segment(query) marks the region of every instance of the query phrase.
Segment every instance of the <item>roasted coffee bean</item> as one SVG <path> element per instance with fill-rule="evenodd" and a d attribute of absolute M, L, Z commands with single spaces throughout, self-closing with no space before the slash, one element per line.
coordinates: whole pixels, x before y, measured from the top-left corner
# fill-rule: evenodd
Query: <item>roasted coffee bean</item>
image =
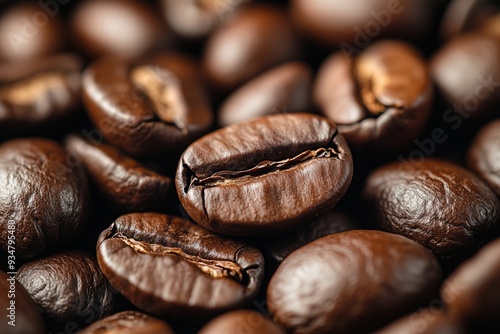
<path fill-rule="evenodd" d="M 307 65 L 297 62 L 292 62 L 277 67 L 267 72 L 252 80 L 231 95 L 222 105 L 219 112 L 219 124 L 223 126 L 261 116 L 286 112 L 290 113 L 299 112 L 305 112 L 310 109 L 310 95 L 312 75 L 312 71 Z"/>
<path fill-rule="evenodd" d="M 464 119 L 481 117 L 485 114 L 492 112 L 491 106 L 500 100 L 500 40 L 480 33 L 469 33 L 454 38 L 441 47 L 433 57 L 431 63 L 432 74 L 443 99 L 451 106 L 457 115 L 452 115 L 448 110 L 443 116 L 444 120 L 460 125 Z"/>
<path fill-rule="evenodd" d="M 235 9 L 252 0 L 185 0 L 181 1 L 175 0 L 161 0 L 160 3 L 162 7 L 165 19 L 168 25 L 173 32 L 180 37 L 189 41 L 201 39 L 211 33 L 216 26 L 233 14 Z"/>
<path fill-rule="evenodd" d="M 174 333 L 171 327 L 163 321 L 152 317 L 143 313 L 135 311 L 124 311 L 102 319 L 96 322 L 79 332 L 81 334 L 113 334 L 117 333 L 124 334 L 132 334 L 136 333 L 147 334 L 172 334 Z"/>
<path fill-rule="evenodd" d="M 53 255 L 26 263 L 19 270 L 17 276 L 18 280 L 30 294 L 44 317 L 50 329 L 70 328 L 74 331 L 109 314 L 113 304 L 113 296 L 110 288 L 95 259 L 84 253 L 73 251 L 69 251 Z"/>
<path fill-rule="evenodd" d="M 291 14 L 295 24 L 310 37 L 322 43 L 332 46 L 339 46 L 348 54 L 357 53 L 370 44 L 374 39 L 387 36 L 413 38 L 423 35 L 429 27 L 427 23 L 432 17 L 431 12 L 433 1 L 424 0 L 416 2 L 397 0 L 368 0 L 347 2 L 340 0 L 291 0 Z"/>
<path fill-rule="evenodd" d="M 18 2 L 17 3 L 11 2 L 14 4 L 0 13 L 0 60 L 11 62 L 12 61 L 22 61 L 33 60 L 37 58 L 61 51 L 64 46 L 64 31 L 62 22 L 60 16 L 52 15 L 43 10 L 43 6 L 36 3 Z"/>
<path fill-rule="evenodd" d="M 500 213 L 500 205 L 494 193 L 477 177 L 461 167 L 449 162 L 429 158 L 418 162 L 391 163 L 372 172 L 365 185 L 365 198 L 372 209 L 378 225 L 384 230 L 406 236 L 431 250 L 445 266 L 456 264 L 481 246 L 488 240 L 498 234 L 498 220 Z"/>
<path fill-rule="evenodd" d="M 467 163 L 468 167 L 487 183 L 494 192 L 500 197 L 500 120 L 495 120 L 483 128 L 476 136 L 468 151 Z"/>
<path fill-rule="evenodd" d="M 203 64 L 205 72 L 212 83 L 221 90 L 226 91 L 233 89 L 255 76 L 272 67 L 290 60 L 297 58 L 299 47 L 298 42 L 286 15 L 279 9 L 270 6 L 260 5 L 242 9 L 222 24 L 209 39 L 203 57 Z"/>
<path fill-rule="evenodd" d="M 119 58 L 111 57 L 101 59 L 92 64 L 84 73 L 83 86 L 83 99 L 90 117 L 102 134 L 111 144 L 134 157 L 155 156 L 163 156 L 169 152 L 182 150 L 193 140 L 205 133 L 211 127 L 213 115 L 202 84 L 196 63 L 183 55 L 167 54 L 153 57 L 139 63 L 131 63 Z"/>
<path fill-rule="evenodd" d="M 396 41 L 385 41 L 374 44 L 357 57 L 352 59 L 339 52 L 328 58 L 322 66 L 314 90 L 314 101 L 324 115 L 333 120 L 350 145 L 378 152 L 397 152 L 407 147 L 416 139 L 423 129 L 430 115 L 433 97 L 432 84 L 426 63 L 417 50 L 405 43 Z"/>
<path fill-rule="evenodd" d="M 204 326 L 197 334 L 267 334 L 285 334 L 284 328 L 283 329 L 261 314 L 257 312 L 248 310 L 237 310 L 222 315 L 214 319 Z"/>
<path fill-rule="evenodd" d="M 440 34 L 442 39 L 446 40 L 474 29 L 478 28 L 495 12 L 495 8 L 494 1 L 486 0 L 452 0 L 447 7 L 440 24 Z"/>
<path fill-rule="evenodd" d="M 6 251 L 10 225 L 15 225 L 16 256 L 20 258 L 32 258 L 57 244 L 70 242 L 75 236 L 83 225 L 88 211 L 88 186 L 86 177 L 82 168 L 68 165 L 67 154 L 57 143 L 47 139 L 17 139 L 3 143 L 0 147 L 0 210 L 1 221 L 0 226 L 0 245 Z"/>
<path fill-rule="evenodd" d="M 193 317 L 201 320 L 227 310 L 239 307 L 256 295 L 263 278 L 263 256 L 257 249 L 212 233 L 195 224 L 181 218 L 153 213 L 130 214 L 119 217 L 109 228 L 101 233 L 97 246 L 99 264 L 110 283 L 124 296 L 140 309 L 156 315 L 173 319 L 193 321 Z"/>
<path fill-rule="evenodd" d="M 295 333 L 368 333 L 413 310 L 431 299 L 438 290 L 441 279 L 440 267 L 431 253 L 427 249 L 404 237 L 379 231 L 358 230 L 339 233 L 321 238 L 297 250 L 285 259 L 271 279 L 267 292 L 268 307 L 276 321 Z"/>
<path fill-rule="evenodd" d="M 54 128 L 58 126 L 58 122 L 66 120 L 77 108 L 80 104 L 81 70 L 81 61 L 77 55 L 63 54 L 28 61 L 0 64 L 0 132 L 4 135 L 16 135 L 30 133 L 49 127 Z"/>
<path fill-rule="evenodd" d="M 484 248 L 471 259 L 461 265 L 445 282 L 442 289 L 441 296 L 447 305 L 447 310 L 452 317 L 466 324 L 466 327 L 470 328 L 470 333 L 479 332 L 484 333 L 484 330 L 474 331 L 474 329 L 482 328 L 487 329 L 493 333 L 498 333 L 500 330 L 500 320 L 498 317 L 500 306 L 500 288 L 498 284 L 500 280 L 500 238 L 483 247 Z"/>
<path fill-rule="evenodd" d="M 328 235 L 346 231 L 360 228 L 360 225 L 353 221 L 349 216 L 337 211 L 331 211 L 296 231 L 287 234 L 266 238 L 264 242 L 263 248 L 266 254 L 277 264 L 281 263 L 287 256 L 297 249 L 315 240 Z"/>
<path fill-rule="evenodd" d="M 170 37 L 159 16 L 152 7 L 143 1 L 131 0 L 91 0 L 82 2 L 75 12 L 72 19 L 72 32 L 75 43 L 83 52 L 92 57 L 96 57 L 110 54 L 128 58 L 140 57 L 153 49 L 167 43 Z"/>
<path fill-rule="evenodd" d="M 171 182 L 169 178 L 146 168 L 136 161 L 130 158 L 111 146 L 103 143 L 90 142 L 76 135 L 71 135 L 66 139 L 65 147 L 75 158 L 74 164 L 81 163 L 96 186 L 117 209 L 124 212 L 144 211 L 150 209 L 164 209 L 166 205 L 168 192 Z"/>
<path fill-rule="evenodd" d="M 462 327 L 460 322 L 450 317 L 446 314 L 444 309 L 440 308 L 438 309 L 426 309 L 416 312 L 404 317 L 376 332 L 375 334 L 466 334 L 466 331 Z"/>
<path fill-rule="evenodd" d="M 45 326 L 42 317 L 30 295 L 16 279 L 14 275 L 9 275 L 0 270 L 0 305 L 1 313 L 0 332 L 3 334 L 42 334 L 46 333 Z"/>
<path fill-rule="evenodd" d="M 315 215 L 322 214 L 329 210 L 341 199 L 348 187 L 352 177 L 353 165 L 350 151 L 342 136 L 338 132 L 334 123 L 322 117 L 309 114 L 282 114 L 268 116 L 245 122 L 234 124 L 205 136 L 194 143 L 183 153 L 178 166 L 176 177 L 176 186 L 178 195 L 183 206 L 189 215 L 199 224 L 213 231 L 224 235 L 241 236 L 258 236 L 288 232 L 306 223 Z"/>

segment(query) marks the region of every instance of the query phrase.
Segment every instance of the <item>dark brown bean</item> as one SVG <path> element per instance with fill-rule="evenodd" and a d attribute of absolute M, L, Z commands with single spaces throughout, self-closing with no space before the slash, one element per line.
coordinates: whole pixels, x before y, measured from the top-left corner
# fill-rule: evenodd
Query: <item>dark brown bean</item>
<path fill-rule="evenodd" d="M 500 213 L 500 205 L 494 193 L 475 175 L 455 164 L 435 159 L 426 159 L 419 162 L 392 163 L 377 169 L 371 173 L 367 180 L 365 188 L 365 199 L 374 211 L 370 211 L 382 229 L 403 235 L 421 244 L 431 250 L 441 261 L 447 267 L 458 263 L 496 235 L 498 235 L 498 220 Z"/>
<path fill-rule="evenodd" d="M 0 207 L 0 214 L 3 218 L 0 225 L 0 239 L 2 248 L 7 250 L 8 222 L 12 221 L 15 225 L 16 247 L 16 257 L 21 258 L 31 258 L 58 244 L 71 242 L 84 225 L 88 212 L 88 186 L 86 177 L 82 168 L 78 166 L 71 166 L 68 162 L 68 155 L 59 144 L 47 139 L 17 139 L 3 143 L 0 147 Z"/>
<path fill-rule="evenodd" d="M 219 125 L 225 126 L 242 121 L 270 114 L 274 114 L 286 112 L 290 113 L 299 112 L 307 112 L 310 108 L 310 95 L 312 76 L 312 70 L 306 65 L 299 62 L 292 62 L 280 66 L 270 70 L 250 81 L 232 94 L 226 100 L 220 108 L 219 115 Z"/>
<path fill-rule="evenodd" d="M 72 328 L 71 331 L 78 329 L 109 314 L 113 304 L 113 297 L 110 288 L 95 259 L 87 254 L 75 251 L 68 251 L 29 262 L 23 265 L 18 271 L 17 279 L 31 295 L 51 330 L 56 330 Z"/>
<path fill-rule="evenodd" d="M 397 152 L 407 147 L 416 139 L 423 129 L 430 115 L 433 97 L 432 84 L 425 61 L 414 48 L 404 42 L 390 41 L 375 43 L 356 58 L 352 59 L 339 52 L 330 57 L 322 66 L 314 90 L 314 101 L 324 115 L 333 120 L 350 145 L 376 152 Z"/>
<path fill-rule="evenodd" d="M 277 322 L 297 334 L 314 333 L 368 333 L 417 308 L 423 303 L 428 302 L 437 292 L 441 279 L 441 270 L 435 259 L 427 249 L 404 237 L 379 231 L 358 230 L 329 235 L 298 249 L 285 259 L 271 279 L 267 292 L 268 308 Z"/>
<path fill-rule="evenodd" d="M 208 131 L 212 123 L 212 113 L 195 61 L 179 54 L 167 54 L 153 57 L 147 60 L 136 63 L 131 63 L 119 58 L 110 57 L 101 59 L 92 64 L 85 72 L 83 84 L 83 99 L 91 119 L 104 136 L 111 144 L 134 157 L 155 156 L 163 156 L 169 152 L 182 150 L 193 140 Z"/>
<path fill-rule="evenodd" d="M 469 33 L 455 37 L 441 47 L 432 58 L 431 63 L 432 74 L 443 99 L 464 119 L 481 117 L 486 114 L 491 113 L 491 107 L 500 100 L 500 40 L 480 33 Z"/>
<path fill-rule="evenodd" d="M 290 231 L 305 223 L 314 216 L 328 211 L 342 198 L 350 183 L 352 176 L 352 159 L 349 149 L 333 123 L 322 117 L 309 114 L 282 114 L 267 116 L 246 122 L 238 123 L 209 134 L 195 142 L 183 153 L 177 169 L 176 186 L 181 203 L 191 217 L 199 224 L 218 233 L 235 236 L 260 236 Z"/>
<path fill-rule="evenodd" d="M 171 182 L 169 178 L 146 168 L 136 161 L 130 158 L 111 146 L 103 143 L 94 143 L 72 134 L 65 140 L 65 147 L 75 158 L 75 164 L 82 163 L 91 179 L 97 187 L 104 195 L 119 211 L 126 212 L 145 211 L 151 209 L 164 209 L 167 203 L 167 196 Z"/>
<path fill-rule="evenodd" d="M 203 63 L 204 69 L 209 79 L 215 86 L 224 91 L 232 90 L 258 74 L 274 66 L 296 58 L 298 54 L 299 45 L 287 17 L 284 12 L 271 6 L 260 5 L 246 8 L 238 12 L 218 27 L 208 41 L 203 56 Z"/>
<path fill-rule="evenodd" d="M 212 233 L 182 218 L 152 213 L 123 215 L 119 218 L 106 230 L 101 233 L 97 247 L 99 265 L 109 281 L 117 290 L 139 308 L 153 314 L 178 320 L 193 321 L 193 315 L 199 321 L 227 310 L 240 307 L 256 295 L 263 278 L 263 256 L 257 249 Z"/>

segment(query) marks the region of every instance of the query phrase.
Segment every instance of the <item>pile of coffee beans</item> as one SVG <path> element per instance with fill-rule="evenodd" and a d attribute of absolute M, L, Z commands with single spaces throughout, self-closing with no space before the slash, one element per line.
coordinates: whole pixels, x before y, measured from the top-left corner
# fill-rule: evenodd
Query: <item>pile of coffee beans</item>
<path fill-rule="evenodd" d="M 125 333 L 156 334 L 498 334 L 500 325 L 500 2 L 491 0 L 0 0 L 0 334 L 102 334 Z"/>

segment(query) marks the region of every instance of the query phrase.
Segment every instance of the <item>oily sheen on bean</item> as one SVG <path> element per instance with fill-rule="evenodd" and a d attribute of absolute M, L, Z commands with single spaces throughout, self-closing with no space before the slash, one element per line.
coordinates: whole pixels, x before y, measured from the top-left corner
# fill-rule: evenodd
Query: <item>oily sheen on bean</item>
<path fill-rule="evenodd" d="M 176 177 L 176 187 L 181 203 L 189 215 L 199 224 L 217 233 L 234 236 L 252 236 L 282 233 L 303 225 L 312 217 L 330 210 L 342 197 L 346 191 L 352 178 L 353 166 L 350 150 L 334 124 L 325 118 L 309 114 L 281 114 L 268 116 L 245 122 L 234 124 L 205 136 L 194 143 L 184 152 L 179 162 Z"/>
<path fill-rule="evenodd" d="M 79 251 L 65 251 L 34 260 L 23 265 L 17 273 L 17 279 L 31 295 L 50 329 L 54 331 L 64 330 L 69 322 L 74 329 L 81 328 L 109 314 L 113 306 L 113 296 L 111 288 L 99 268 L 95 257 Z"/>
<path fill-rule="evenodd" d="M 171 182 L 169 178 L 146 168 L 137 161 L 127 156 L 110 145 L 88 141 L 79 136 L 71 135 L 65 140 L 65 148 L 73 155 L 75 164 L 82 164 L 93 182 L 112 205 L 122 212 L 130 212 L 152 210 L 160 210 L 165 207 L 168 200 L 167 195 Z"/>
<path fill-rule="evenodd" d="M 256 248 L 216 235 L 193 223 L 178 217 L 153 213 L 137 213 L 121 216 L 106 230 L 101 233 L 97 246 L 97 256 L 101 269 L 113 287 L 140 309 L 159 316 L 178 320 L 191 321 L 193 316 L 201 320 L 230 309 L 240 307 L 256 295 L 263 278 L 263 256 Z"/>
<path fill-rule="evenodd" d="M 6 252 L 8 248 L 8 221 L 15 223 L 15 255 L 19 259 L 36 257 L 56 245 L 70 243 L 82 229 L 88 216 L 89 194 L 87 179 L 81 166 L 74 166 L 69 164 L 68 155 L 58 143 L 47 139 L 35 138 L 31 139 L 16 139 L 5 142 L 0 146 L 0 209 L 0 215 L 3 219 L 0 224 L 0 245 Z"/>
<path fill-rule="evenodd" d="M 335 53 L 321 66 L 314 90 L 314 101 L 324 115 L 334 121 L 350 146 L 377 152 L 398 152 L 411 144 L 422 131 L 430 115 L 433 98 L 432 82 L 424 59 L 411 45 L 398 41 L 382 41 L 372 45 L 357 56 L 352 58 L 347 57 L 341 52 Z"/>
<path fill-rule="evenodd" d="M 430 251 L 416 243 L 404 237 L 379 231 L 357 230 L 329 235 L 298 249 L 285 259 L 271 279 L 267 292 L 268 307 L 274 319 L 294 333 L 328 334 L 333 333 L 369 333 L 428 302 L 438 291 L 441 280 L 441 269 Z"/>
<path fill-rule="evenodd" d="M 134 157 L 163 157 L 167 154 L 181 150 L 192 141 L 206 132 L 212 124 L 212 113 L 196 63 L 187 56 L 176 54 L 162 54 L 136 63 L 115 57 L 100 58 L 87 69 L 83 77 L 83 100 L 90 118 L 106 140 L 116 147 Z"/>
<path fill-rule="evenodd" d="M 440 260 L 444 266 L 451 267 L 472 253 L 486 242 L 499 234 L 498 220 L 500 213 L 500 204 L 493 192 L 477 177 L 462 167 L 446 161 L 428 158 L 417 162 L 392 163 L 378 168 L 369 175 L 365 186 L 364 195 L 370 209 L 370 213 L 380 227 L 386 231 L 403 235 L 421 244 L 431 250 Z"/>

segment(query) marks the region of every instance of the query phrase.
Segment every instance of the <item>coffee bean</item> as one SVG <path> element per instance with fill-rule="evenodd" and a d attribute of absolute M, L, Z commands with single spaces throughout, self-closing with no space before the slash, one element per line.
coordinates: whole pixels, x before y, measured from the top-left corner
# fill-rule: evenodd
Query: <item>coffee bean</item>
<path fill-rule="evenodd" d="M 159 16 L 152 7 L 143 1 L 131 0 L 92 0 L 81 3 L 72 16 L 72 32 L 75 43 L 83 52 L 92 57 L 96 57 L 111 54 L 129 58 L 139 57 L 167 42 L 170 37 Z"/>
<path fill-rule="evenodd" d="M 71 116 L 80 105 L 80 93 L 81 79 L 80 70 L 82 65 L 79 56 L 68 54 L 61 54 L 33 60 L 14 63 L 0 64 L 0 130 L 3 135 L 13 135 L 32 134 L 48 127 L 54 129 Z"/>
<path fill-rule="evenodd" d="M 352 177 L 353 164 L 349 149 L 333 123 L 322 117 L 308 114 L 282 114 L 268 116 L 245 122 L 235 124 L 207 135 L 194 143 L 183 153 L 177 169 L 176 186 L 180 200 L 187 213 L 199 224 L 217 233 L 235 236 L 258 236 L 288 232 L 304 224 L 312 217 L 330 210 L 346 192 Z"/>
<path fill-rule="evenodd" d="M 290 60 L 297 58 L 299 46 L 287 17 L 284 12 L 271 6 L 260 5 L 242 9 L 218 27 L 208 41 L 203 56 L 203 63 L 204 69 L 210 81 L 218 88 L 223 91 L 230 91 L 255 76 L 272 67 Z"/>
<path fill-rule="evenodd" d="M 81 167 L 68 165 L 68 154 L 55 142 L 45 139 L 17 139 L 3 143 L 0 147 L 0 200 L 0 215 L 2 219 L 0 226 L 1 247 L 7 251 L 8 223 L 12 221 L 15 225 L 16 255 L 20 258 L 31 258 L 39 255 L 46 250 L 58 244 L 71 242 L 83 226 L 88 212 L 88 186 L 84 171 Z"/>
<path fill-rule="evenodd" d="M 313 241 L 325 236 L 346 231 L 360 228 L 360 225 L 354 221 L 349 216 L 337 211 L 331 211 L 296 231 L 283 235 L 270 237 L 265 239 L 263 247 L 266 253 L 274 263 L 279 264 L 289 255 L 295 250 Z"/>
<path fill-rule="evenodd" d="M 303 112 L 309 110 L 312 73 L 310 68 L 305 64 L 298 62 L 291 62 L 275 68 L 250 81 L 227 98 L 221 107 L 219 113 L 219 125 L 224 126 L 269 114 Z"/>
<path fill-rule="evenodd" d="M 433 95 L 432 84 L 425 61 L 414 48 L 404 42 L 390 41 L 375 43 L 353 60 L 338 52 L 327 59 L 320 69 L 314 90 L 314 101 L 324 115 L 333 120 L 350 145 L 378 152 L 397 152 L 407 147 L 416 139 L 423 129 L 430 115 Z"/>
<path fill-rule="evenodd" d="M 368 333 L 413 310 L 431 299 L 438 290 L 441 279 L 441 272 L 438 264 L 430 252 L 423 247 L 404 237 L 383 232 L 359 230 L 344 232 L 323 237 L 297 250 L 285 259 L 271 279 L 267 292 L 268 306 L 276 321 L 295 333 Z"/>
<path fill-rule="evenodd" d="M 46 333 L 45 326 L 42 317 L 29 293 L 23 287 L 15 278 L 15 275 L 8 275 L 4 272 L 0 270 L 0 296 L 3 296 L 0 300 L 0 315 L 2 320 L 0 323 L 0 332 L 3 334 L 41 334 Z"/>
<path fill-rule="evenodd" d="M 16 3 L 12 2 L 12 5 L 6 9 L 2 9 L 0 16 L 0 60 L 11 62 L 34 60 L 41 57 L 61 51 L 64 47 L 65 42 L 63 24 L 60 16 L 53 16 L 43 10 L 43 7 L 33 2 Z"/>
<path fill-rule="evenodd" d="M 182 218 L 152 213 L 123 215 L 119 218 L 106 230 L 101 233 L 97 247 L 99 265 L 111 284 L 123 295 L 135 305 L 146 312 L 172 319 L 194 321 L 194 316 L 199 321 L 227 310 L 239 307 L 256 295 L 263 278 L 263 256 L 257 249 L 212 233 Z"/>
<path fill-rule="evenodd" d="M 55 330 L 72 328 L 73 331 L 105 316 L 109 313 L 113 305 L 113 296 L 105 278 L 99 268 L 95 259 L 84 253 L 73 251 L 66 252 L 52 255 L 26 263 L 19 270 L 17 276 L 18 281 L 23 285 L 33 298 L 51 330 Z"/>
<path fill-rule="evenodd" d="M 373 171 L 366 182 L 364 197 L 373 209 L 373 216 L 383 230 L 403 235 L 421 244 L 431 250 L 446 267 L 456 264 L 481 246 L 488 240 L 498 234 L 498 221 L 500 210 L 498 199 L 484 183 L 471 173 L 455 164 L 435 159 L 426 159 L 419 162 L 392 163 Z"/>
<path fill-rule="evenodd" d="M 498 318 L 498 310 L 500 307 L 500 290 L 498 284 L 500 277 L 500 240 L 497 239 L 484 247 L 471 259 L 461 265 L 445 282 L 440 295 L 447 305 L 447 310 L 451 316 L 458 321 L 465 323 L 470 332 L 487 332 L 495 333 L 500 330 L 500 321 Z M 484 328 L 484 330 L 479 330 L 479 328 Z"/>
<path fill-rule="evenodd" d="M 74 163 L 83 165 L 91 179 L 112 205 L 122 212 L 144 211 L 150 209 L 164 209 L 168 200 L 167 196 L 171 181 L 169 178 L 148 169 L 111 146 L 103 143 L 94 143 L 72 134 L 65 140 L 65 147 L 75 158 Z"/>
<path fill-rule="evenodd" d="M 441 47 L 432 58 L 431 63 L 432 74 L 443 99 L 462 119 L 475 118 L 481 117 L 486 114 L 491 113 L 490 107 L 500 100 L 500 42 L 494 38 L 481 33 L 469 33 L 455 37 Z M 453 117 L 445 114 L 445 121 Z"/>
<path fill-rule="evenodd" d="M 500 120 L 495 120 L 483 128 L 476 136 L 468 151 L 467 164 L 469 168 L 488 184 L 495 193 L 500 197 Z"/>
<path fill-rule="evenodd" d="M 168 25 L 174 33 L 183 39 L 189 41 L 199 40 L 208 35 L 222 22 L 227 19 L 241 6 L 246 3 L 252 0 L 185 0 L 181 1 L 175 0 L 161 0 L 160 2 L 166 21 Z"/>
<path fill-rule="evenodd" d="M 339 0 L 292 0 L 291 5 L 291 13 L 294 23 L 308 36 L 324 45 L 335 46 L 340 45 L 341 49 L 348 53 L 357 52 L 366 47 L 375 39 L 383 37 L 404 37 L 410 40 L 422 35 L 428 31 L 433 2 L 425 0 L 416 2 L 395 0 L 369 0 L 350 2 Z"/>
<path fill-rule="evenodd" d="M 174 333 L 170 326 L 165 322 L 140 312 L 134 311 L 124 311 L 102 319 L 96 322 L 79 332 L 81 334 L 108 334 L 121 333 L 130 334 L 134 333 L 149 334 L 172 334 Z"/>
<path fill-rule="evenodd" d="M 192 60 L 181 55 L 168 54 L 153 57 L 147 60 L 132 64 L 122 59 L 111 57 L 101 59 L 92 64 L 85 72 L 83 83 L 83 98 L 90 118 L 103 135 L 111 144 L 134 157 L 155 156 L 163 156 L 169 152 L 181 150 L 193 140 L 209 130 L 212 122 L 212 113 L 199 74 L 196 63 Z"/>
<path fill-rule="evenodd" d="M 197 334 L 227 334 L 231 333 L 258 334 L 285 334 L 285 331 L 276 324 L 258 312 L 247 310 L 237 310 L 222 315 L 214 319 L 204 326 Z"/>
<path fill-rule="evenodd" d="M 481 26 L 481 32 L 498 39 L 500 40 L 500 10 L 498 7 L 494 15 L 491 15 L 491 17 L 488 17 Z"/>

